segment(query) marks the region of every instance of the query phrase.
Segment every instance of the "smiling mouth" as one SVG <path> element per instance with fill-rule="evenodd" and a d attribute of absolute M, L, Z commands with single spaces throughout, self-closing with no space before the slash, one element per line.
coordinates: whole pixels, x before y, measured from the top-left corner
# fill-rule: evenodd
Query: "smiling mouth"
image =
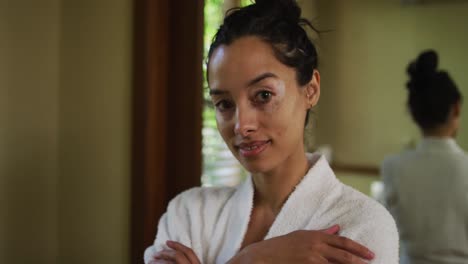
<path fill-rule="evenodd" d="M 258 156 L 261 153 L 271 144 L 271 140 L 266 140 L 268 141 L 258 141 L 246 143 L 243 143 L 236 146 L 239 150 L 240 155 L 247 158 Z"/>
<path fill-rule="evenodd" d="M 244 148 L 243 149 L 243 150 L 247 150 L 248 151 L 253 150 L 258 148 L 260 146 L 249 146 L 251 147 L 248 146 Z"/>

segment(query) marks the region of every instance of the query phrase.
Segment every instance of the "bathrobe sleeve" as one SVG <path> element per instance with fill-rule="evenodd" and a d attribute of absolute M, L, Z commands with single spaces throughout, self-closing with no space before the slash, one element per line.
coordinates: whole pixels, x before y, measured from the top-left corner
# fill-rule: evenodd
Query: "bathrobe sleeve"
<path fill-rule="evenodd" d="M 369 263 L 374 264 L 399 264 L 399 237 L 396 225 L 390 214 L 381 206 L 381 210 L 374 208 L 378 213 L 369 214 L 367 221 L 367 228 L 361 232 L 357 240 L 367 247 L 375 253 L 375 258 Z"/>
<path fill-rule="evenodd" d="M 197 187 L 186 191 L 180 194 L 169 203 L 166 213 L 160 219 L 158 226 L 157 234 L 153 245 L 147 248 L 144 254 L 144 261 L 147 264 L 153 259 L 156 253 L 164 249 L 168 249 L 165 241 L 170 240 L 178 242 L 192 249 L 202 263 L 206 263 L 210 262 L 208 255 L 213 234 L 217 224 L 223 225 L 224 222 L 219 220 L 221 212 L 224 208 L 227 201 L 231 196 L 235 188 L 221 187 L 212 187 L 208 188 L 202 187 Z"/>
<path fill-rule="evenodd" d="M 381 170 L 382 180 L 384 185 L 383 194 L 383 202 L 385 207 L 389 210 L 391 214 L 395 216 L 395 208 L 398 202 L 398 197 L 396 187 L 396 175 L 392 171 L 394 165 L 393 165 L 395 157 L 387 157 L 383 162 L 381 166 Z"/>
<path fill-rule="evenodd" d="M 169 204 L 166 213 L 160 218 L 158 226 L 157 233 L 154 243 L 144 251 L 144 264 L 152 263 L 151 262 L 156 254 L 158 252 L 165 249 L 169 249 L 166 245 L 167 240 L 177 241 L 189 247 L 192 247 L 189 232 L 189 217 L 187 217 L 188 212 L 184 204 L 186 194 L 181 194 L 172 200 Z"/>
<path fill-rule="evenodd" d="M 375 258 L 368 263 L 373 264 L 399 264 L 399 237 L 395 221 L 389 212 L 379 203 L 356 191 L 351 191 L 351 188 L 345 187 L 345 193 L 339 207 L 347 209 L 343 211 L 339 208 L 335 207 L 335 212 L 340 212 L 340 216 L 336 223 L 340 224 L 343 230 L 342 235 L 351 239 L 367 247 L 375 254 Z"/>

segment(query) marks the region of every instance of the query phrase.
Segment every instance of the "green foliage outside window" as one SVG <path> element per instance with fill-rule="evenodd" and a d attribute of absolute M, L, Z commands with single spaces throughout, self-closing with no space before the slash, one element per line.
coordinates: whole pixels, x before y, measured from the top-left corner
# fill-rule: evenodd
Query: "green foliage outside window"
<path fill-rule="evenodd" d="M 214 109 L 212 105 L 208 91 L 208 84 L 206 78 L 206 62 L 203 63 L 204 83 L 204 98 L 203 123 L 203 129 L 202 133 L 203 137 L 203 167 L 202 184 L 206 186 L 223 185 L 233 185 L 243 179 L 247 175 L 232 155 L 219 134 L 216 126 L 215 113 Z M 205 0 L 204 15 L 205 13 L 204 30 L 204 58 L 207 58 L 208 49 L 213 37 L 222 21 L 223 15 L 223 0 Z M 242 0 L 240 4 L 244 5 L 251 0 Z"/>

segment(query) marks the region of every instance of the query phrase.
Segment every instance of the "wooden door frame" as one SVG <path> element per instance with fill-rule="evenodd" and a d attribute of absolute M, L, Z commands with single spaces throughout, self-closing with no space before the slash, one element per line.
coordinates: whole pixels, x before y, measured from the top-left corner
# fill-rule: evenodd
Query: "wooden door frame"
<path fill-rule="evenodd" d="M 175 1 L 171 0 L 134 0 L 133 96 L 132 151 L 131 206 L 131 263 L 142 263 L 144 249 L 152 244 L 154 240 L 158 221 L 166 209 L 168 201 L 181 191 L 200 184 L 202 160 L 201 153 L 202 105 L 203 80 L 202 72 L 203 50 L 203 16 L 204 0 Z"/>

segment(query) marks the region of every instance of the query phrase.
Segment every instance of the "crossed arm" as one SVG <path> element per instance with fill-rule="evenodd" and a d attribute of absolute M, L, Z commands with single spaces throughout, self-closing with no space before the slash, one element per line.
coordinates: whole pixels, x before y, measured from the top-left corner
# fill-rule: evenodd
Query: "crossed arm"
<path fill-rule="evenodd" d="M 255 243 L 248 246 L 243 249 L 228 262 L 228 264 L 247 263 L 327 263 L 350 264 L 366 264 L 365 260 L 369 260 L 373 259 L 374 255 L 370 250 L 363 246 L 352 240 L 338 235 L 340 227 L 337 224 L 325 230 L 314 231 L 312 230 L 301 230 L 292 232 L 288 234 Z M 167 241 L 168 249 L 157 252 L 150 264 L 199 264 L 201 263 L 192 249 L 180 243 L 173 241 Z"/>

